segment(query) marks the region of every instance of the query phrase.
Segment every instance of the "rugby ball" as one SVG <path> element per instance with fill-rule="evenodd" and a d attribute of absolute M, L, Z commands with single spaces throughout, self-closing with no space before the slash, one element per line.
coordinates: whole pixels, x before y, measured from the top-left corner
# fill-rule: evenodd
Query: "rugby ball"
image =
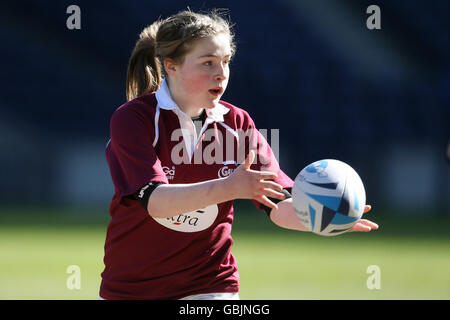
<path fill-rule="evenodd" d="M 324 159 L 312 163 L 305 167 L 296 177 L 292 191 L 293 206 L 297 216 L 304 225 L 312 232 L 324 236 L 333 236 L 341 234 L 345 232 L 353 226 L 361 217 L 363 213 L 365 205 L 366 197 L 364 186 L 361 179 L 355 170 L 350 166 L 342 161 L 331 159 Z"/>

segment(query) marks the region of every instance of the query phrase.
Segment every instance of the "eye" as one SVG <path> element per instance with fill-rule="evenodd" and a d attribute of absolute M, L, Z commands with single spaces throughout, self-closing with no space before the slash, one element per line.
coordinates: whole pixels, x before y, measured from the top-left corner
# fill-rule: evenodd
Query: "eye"
<path fill-rule="evenodd" d="M 212 65 L 212 61 L 207 61 L 202 64 L 206 66 L 211 66 Z"/>

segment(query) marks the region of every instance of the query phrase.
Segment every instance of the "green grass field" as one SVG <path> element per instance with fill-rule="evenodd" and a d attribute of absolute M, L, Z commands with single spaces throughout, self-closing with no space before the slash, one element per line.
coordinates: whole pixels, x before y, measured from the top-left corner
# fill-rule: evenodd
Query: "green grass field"
<path fill-rule="evenodd" d="M 281 229 L 269 222 L 266 216 L 255 209 L 249 211 L 242 207 L 236 214 L 233 229 L 234 246 L 232 250 L 237 259 L 241 278 L 240 299 L 450 299 L 450 247 L 449 218 L 434 218 L 421 223 L 418 219 L 398 219 L 369 217 L 380 224 L 380 230 L 367 234 L 347 234 L 331 238 Z M 100 274 L 103 269 L 103 246 L 108 218 L 107 212 L 102 216 L 97 213 L 95 220 L 87 219 L 90 213 L 85 211 L 77 217 L 73 212 L 57 213 L 57 209 L 48 210 L 28 208 L 2 208 L 0 218 L 0 299 L 98 299 L 98 290 L 100 282 Z M 69 276 L 66 268 L 71 265 L 78 265 L 81 271 L 81 289 L 68 290 L 66 283 Z M 371 264 L 380 267 L 380 289 L 368 290 L 366 283 L 369 275 L 366 270 Z"/>

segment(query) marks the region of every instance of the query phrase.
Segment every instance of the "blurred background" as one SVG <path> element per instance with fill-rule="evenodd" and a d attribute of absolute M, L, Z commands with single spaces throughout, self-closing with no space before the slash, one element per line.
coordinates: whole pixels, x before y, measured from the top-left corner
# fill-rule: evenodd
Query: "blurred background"
<path fill-rule="evenodd" d="M 365 185 L 368 203 L 373 207 L 370 218 L 382 224 L 379 232 L 368 235 L 347 235 L 331 240 L 276 229 L 247 202 L 237 202 L 241 218 L 236 220 L 236 250 L 242 268 L 243 298 L 313 298 L 450 298 L 450 231 L 450 171 L 447 157 L 450 138 L 450 2 L 443 0 L 428 1 L 296 0 L 268 1 L 53 1 L 1 1 L 0 6 L 1 71 L 0 76 L 0 299 L 65 298 L 96 299 L 103 255 L 103 245 L 113 187 L 104 153 L 109 136 L 109 120 L 115 109 L 125 102 L 125 82 L 128 59 L 141 30 L 159 17 L 166 17 L 188 7 L 195 11 L 227 7 L 236 35 L 237 53 L 231 64 L 231 79 L 223 99 L 248 111 L 260 129 L 280 129 L 280 166 L 292 179 L 308 164 L 319 159 L 332 158 L 347 162 L 359 173 Z M 317 286 L 324 278 L 320 272 L 315 280 L 301 278 L 298 283 L 291 279 L 276 279 L 268 265 L 265 274 L 251 282 L 251 266 L 257 261 L 258 229 L 279 236 L 279 246 L 273 245 L 274 255 L 282 255 L 287 243 L 309 249 L 308 261 L 291 261 L 290 266 L 322 264 L 327 253 L 348 252 L 356 239 L 378 252 L 387 269 L 404 264 L 398 273 L 407 278 L 395 287 L 396 274 L 392 273 L 392 290 L 371 291 L 365 288 L 365 270 L 372 256 L 366 246 L 361 248 L 368 260 L 358 260 L 361 287 L 346 296 L 338 289 L 349 285 L 346 272 L 331 277 L 329 270 L 323 272 L 338 282 L 331 289 Z M 66 266 L 79 264 L 88 276 L 83 290 L 68 290 L 65 285 Z M 381 8 L 381 30 L 368 30 L 366 8 L 373 3 Z M 66 23 L 71 14 L 65 11 L 73 3 L 81 9 L 81 29 L 69 30 Z M 427 244 L 420 253 L 412 251 L 400 260 L 385 260 L 386 246 L 392 250 L 392 259 Z M 406 276 L 414 258 L 422 265 Z M 272 279 L 273 285 L 260 283 L 261 277 Z M 336 270 L 349 270 L 348 265 L 336 266 Z M 292 251 L 286 251 L 285 259 L 292 259 Z M 399 245 L 397 255 L 392 243 Z"/>

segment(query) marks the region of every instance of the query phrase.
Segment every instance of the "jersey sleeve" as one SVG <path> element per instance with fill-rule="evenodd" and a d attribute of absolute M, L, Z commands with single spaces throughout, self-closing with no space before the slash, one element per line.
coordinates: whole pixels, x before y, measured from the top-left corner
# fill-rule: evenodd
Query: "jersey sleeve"
<path fill-rule="evenodd" d="M 132 194 L 145 185 L 151 182 L 155 182 L 168 183 L 160 162 L 153 146 L 154 130 L 152 122 L 147 119 L 137 111 L 132 109 L 123 108 L 117 110 L 111 118 L 110 127 L 110 135 L 111 139 L 106 151 L 106 155 L 115 189 L 115 195 L 121 201 L 123 197 L 128 196 Z"/>

